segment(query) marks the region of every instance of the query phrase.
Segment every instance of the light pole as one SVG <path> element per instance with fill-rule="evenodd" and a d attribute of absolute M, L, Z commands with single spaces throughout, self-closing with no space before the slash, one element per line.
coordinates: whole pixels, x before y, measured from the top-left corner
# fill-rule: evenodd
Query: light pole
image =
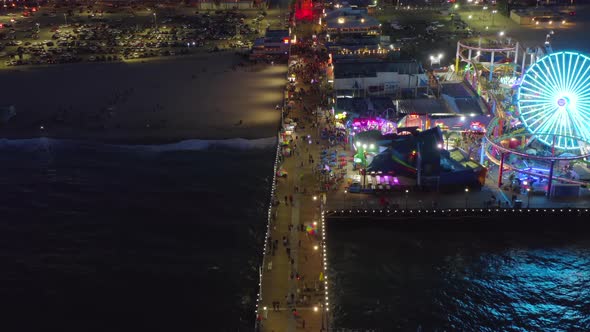
<path fill-rule="evenodd" d="M 433 64 L 438 63 L 440 66 L 440 62 L 443 57 L 443 55 L 444 54 L 440 53 L 436 56 L 431 55 L 430 58 L 432 68 Z"/>
<path fill-rule="evenodd" d="M 155 11 L 153 14 L 154 20 L 154 22 L 155 30 L 159 29 L 157 27 L 157 15 Z"/>
<path fill-rule="evenodd" d="M 551 36 L 555 33 L 553 32 L 555 31 L 551 30 L 547 33 L 546 38 L 545 44 L 549 44 L 550 42 L 550 40 Z"/>
<path fill-rule="evenodd" d="M 528 188 L 526 189 L 527 193 L 527 208 L 530 208 L 530 200 L 531 192 L 530 188 Z"/>
<path fill-rule="evenodd" d="M 492 10 L 492 26 L 494 26 L 494 21 L 495 15 L 497 12 L 497 10 Z"/>
<path fill-rule="evenodd" d="M 67 13 L 62 14 L 64 15 L 65 25 L 67 26 L 68 25 L 67 22 Z"/>
<path fill-rule="evenodd" d="M 465 207 L 468 208 L 468 200 L 469 188 L 466 187 L 465 190 Z"/>
<path fill-rule="evenodd" d="M 505 32 L 503 31 L 501 31 L 498 33 L 499 41 L 502 45 L 503 43 L 504 38 L 503 37 L 505 36 Z"/>
<path fill-rule="evenodd" d="M 405 210 L 409 209 L 408 208 L 408 197 L 409 191 L 407 188 L 405 191 Z"/>

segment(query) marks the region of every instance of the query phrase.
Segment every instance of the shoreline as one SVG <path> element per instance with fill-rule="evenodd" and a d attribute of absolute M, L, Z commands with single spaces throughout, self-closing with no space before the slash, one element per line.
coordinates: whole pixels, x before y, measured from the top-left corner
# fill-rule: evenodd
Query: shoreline
<path fill-rule="evenodd" d="M 231 144 L 242 140 L 247 143 L 254 149 L 276 149 L 276 137 L 258 137 L 250 138 L 242 137 L 220 138 L 202 139 L 204 138 L 185 138 L 181 137 L 175 138 L 149 138 L 96 139 L 64 137 L 58 137 L 38 136 L 36 137 L 0 137 L 0 146 L 4 141 L 12 142 L 34 140 L 40 140 L 45 139 L 59 141 L 66 143 L 85 143 L 120 146 L 154 146 L 171 145 L 183 143 L 189 143 L 193 141 L 196 143 L 207 143 L 211 147 L 215 148 L 220 147 L 224 148 L 231 147 L 224 145 L 226 142 Z"/>
<path fill-rule="evenodd" d="M 250 141 L 255 140 L 276 139 L 276 135 L 268 136 L 263 136 L 251 134 L 223 137 L 215 135 L 203 136 L 197 137 L 177 135 L 177 136 L 164 135 L 160 136 L 140 135 L 131 135 L 127 134 L 121 135 L 112 134 L 91 136 L 93 135 L 79 136 L 65 136 L 59 135 L 55 136 L 45 135 L 29 135 L 25 134 L 21 135 L 4 135 L 0 137 L 0 141 L 5 140 L 13 141 L 20 140 L 49 139 L 55 140 L 74 141 L 94 143 L 120 145 L 159 145 L 179 143 L 180 142 L 194 140 L 215 142 L 220 141 L 244 139 Z M 245 128 L 243 130 L 251 132 L 256 130 Z"/>

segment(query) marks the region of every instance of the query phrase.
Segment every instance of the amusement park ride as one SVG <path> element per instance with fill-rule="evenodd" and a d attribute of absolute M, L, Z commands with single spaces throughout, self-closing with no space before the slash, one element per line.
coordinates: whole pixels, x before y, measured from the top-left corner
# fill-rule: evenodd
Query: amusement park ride
<path fill-rule="evenodd" d="M 523 175 L 530 181 L 546 182 L 545 189 L 548 195 L 552 195 L 552 187 L 555 180 L 568 184 L 588 185 L 567 172 L 571 161 L 588 158 L 590 154 L 590 57 L 571 52 L 559 52 L 547 55 L 528 67 L 496 110 L 494 120 L 490 122 L 486 135 L 485 153 L 489 160 L 499 166 L 498 185 L 502 186 L 502 174 L 504 170 L 513 170 Z"/>
<path fill-rule="evenodd" d="M 456 69 L 462 61 L 466 63 L 463 78 L 468 82 L 486 99 L 494 117 L 489 123 L 482 146 L 482 151 L 490 162 L 499 166 L 498 185 L 502 187 L 503 171 L 508 170 L 517 172 L 526 182 L 543 183 L 543 191 L 552 196 L 553 181 L 587 187 L 588 183 L 580 180 L 571 171 L 571 162 L 578 160 L 587 160 L 590 155 L 590 57 L 574 52 L 562 52 L 552 53 L 550 47 L 543 48 L 550 53 L 545 55 L 541 51 L 521 50 L 522 67 L 518 65 L 519 43 L 506 43 L 484 41 L 480 38 L 474 42 L 458 42 Z M 529 64 L 525 66 L 528 59 L 530 54 Z"/>

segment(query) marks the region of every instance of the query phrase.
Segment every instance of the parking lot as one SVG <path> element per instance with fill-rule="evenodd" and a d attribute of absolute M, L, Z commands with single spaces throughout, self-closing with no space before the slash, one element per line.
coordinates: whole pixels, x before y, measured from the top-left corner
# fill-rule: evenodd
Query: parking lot
<path fill-rule="evenodd" d="M 547 34 L 553 31 L 550 40 L 554 51 L 563 50 L 570 50 L 579 51 L 588 54 L 590 53 L 590 45 L 587 41 L 587 32 L 590 27 L 590 5 L 577 5 L 574 7 L 549 7 L 558 13 L 574 11 L 575 15 L 560 14 L 566 22 L 562 25 L 561 22 L 541 22 L 537 25 L 519 25 L 508 17 L 500 14 L 501 13 L 492 14 L 490 8 L 484 12 L 481 6 L 464 7 L 459 9 L 458 12 L 466 23 L 467 22 L 471 29 L 484 35 L 498 36 L 499 31 L 503 31 L 505 37 L 511 37 L 516 39 L 525 47 L 534 47 L 543 45 L 545 41 Z"/>
<path fill-rule="evenodd" d="M 26 18 L 20 10 L 4 14 L 0 18 L 0 66 L 37 65 L 89 61 L 117 61 L 158 57 L 183 55 L 229 49 L 248 51 L 253 39 L 257 37 L 268 27 L 284 25 L 284 19 L 278 16 L 278 10 L 266 12 L 258 9 L 217 11 L 200 11 L 190 7 L 158 8 L 99 8 L 95 6 L 61 8 L 48 7 L 28 12 Z"/>
<path fill-rule="evenodd" d="M 384 7 L 378 13 L 377 17 L 382 24 L 383 34 L 390 36 L 391 40 L 396 46 L 401 48 L 402 57 L 419 59 L 422 63 L 428 67 L 430 55 L 437 54 L 443 54 L 443 58 L 442 63 L 449 62 L 453 59 L 456 47 L 456 42 L 461 39 L 468 37 L 470 33 L 465 24 L 460 20 L 456 19 L 446 12 L 431 8 L 403 8 L 399 10 L 394 7 Z"/>
<path fill-rule="evenodd" d="M 565 23 L 554 22 L 550 25 L 541 23 L 537 25 L 519 25 L 508 17 L 497 13 L 492 15 L 492 9 L 483 10 L 483 5 L 473 6 L 462 5 L 455 9 L 451 6 L 441 7 L 428 6 L 416 7 L 403 7 L 398 9 L 393 6 L 383 5 L 377 13 L 377 17 L 382 24 L 383 34 L 390 36 L 393 43 L 401 48 L 402 56 L 420 59 L 425 66 L 429 67 L 431 55 L 443 54 L 442 64 L 451 63 L 455 56 L 457 41 L 463 39 L 480 35 L 485 37 L 498 38 L 500 32 L 504 32 L 503 38 L 512 38 L 519 41 L 523 47 L 534 47 L 543 45 L 546 39 L 547 34 L 553 31 L 550 40 L 554 50 L 573 50 L 590 54 L 590 43 L 586 42 L 586 32 L 590 27 L 590 5 L 578 5 L 574 7 L 559 7 L 553 8 L 557 13 L 574 11 L 575 15 L 571 16 L 564 14 Z"/>

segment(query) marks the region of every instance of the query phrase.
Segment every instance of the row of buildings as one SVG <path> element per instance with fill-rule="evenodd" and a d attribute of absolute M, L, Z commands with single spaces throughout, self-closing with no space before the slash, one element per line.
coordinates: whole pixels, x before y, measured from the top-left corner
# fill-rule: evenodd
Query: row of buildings
<path fill-rule="evenodd" d="M 460 135 L 464 132 L 483 132 L 489 119 L 486 106 L 469 85 L 460 81 L 442 82 L 431 72 L 426 71 L 416 59 L 402 57 L 398 46 L 391 42 L 391 38 L 381 34 L 381 24 L 373 15 L 376 8 L 371 4 L 344 6 L 337 4 L 331 9 L 326 9 L 321 17 L 326 33 L 326 46 L 330 56 L 327 79 L 333 91 L 330 96 L 333 112 L 349 129 L 351 147 L 356 150 L 355 158 L 360 164 L 361 174 L 388 175 L 414 178 L 418 186 L 453 187 L 478 187 L 483 185 L 486 169 L 474 159 L 475 155 L 455 149 L 448 150 L 448 137 L 446 144 L 442 132 L 453 131 Z M 363 149 L 364 145 L 375 146 L 375 150 Z M 374 133 L 370 135 L 362 134 L 368 132 Z"/>

